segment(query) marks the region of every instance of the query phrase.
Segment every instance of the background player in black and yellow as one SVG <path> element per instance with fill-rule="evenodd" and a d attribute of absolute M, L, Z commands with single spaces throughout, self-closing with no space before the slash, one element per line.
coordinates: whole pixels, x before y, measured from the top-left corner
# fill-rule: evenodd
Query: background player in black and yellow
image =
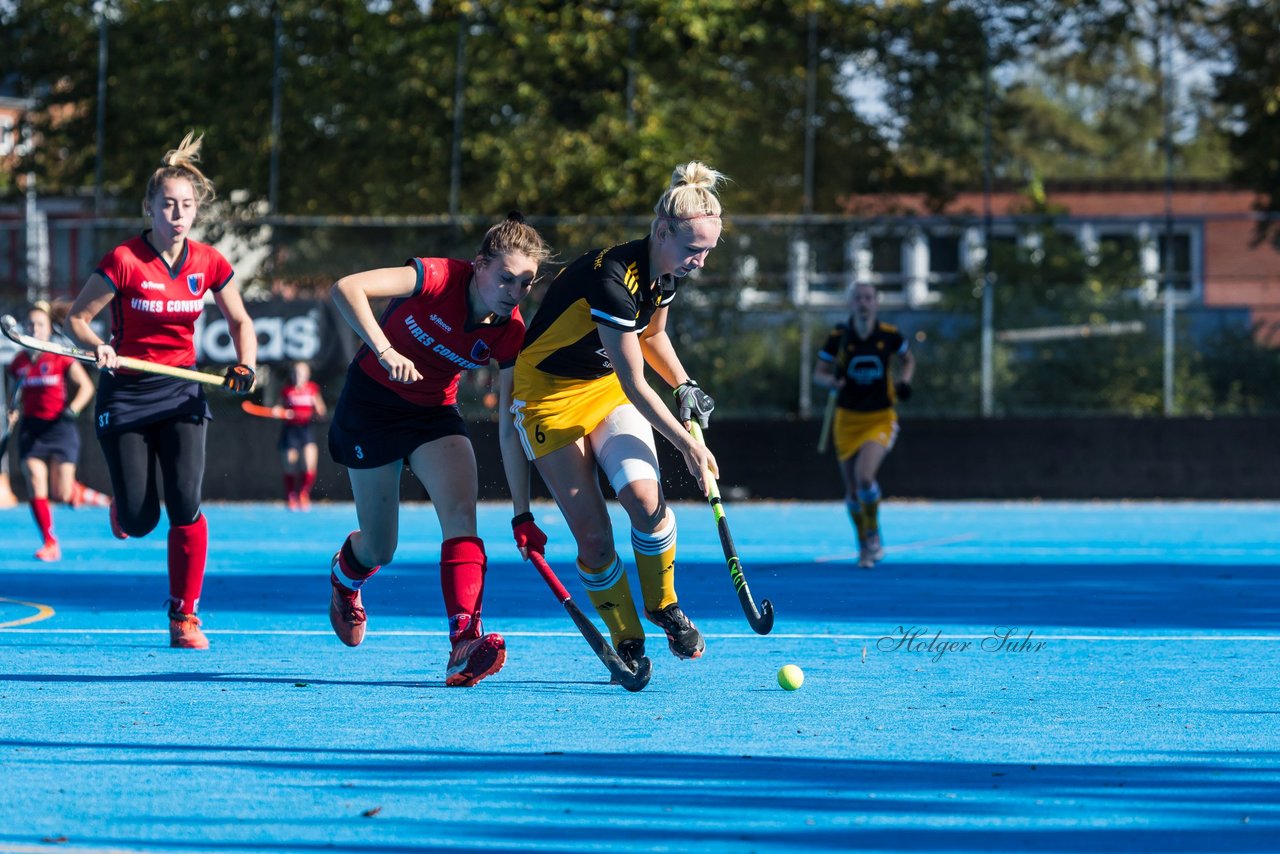
<path fill-rule="evenodd" d="M 557 502 L 577 543 L 579 574 L 621 657 L 633 664 L 644 655 L 644 636 L 597 478 L 599 465 L 628 515 L 647 618 L 665 630 L 671 651 L 680 658 L 697 658 L 705 651 L 703 638 L 681 609 L 673 586 L 677 523 L 661 492 L 654 434 L 655 428 L 682 453 L 688 468 L 705 490 L 703 470 L 720 475 L 713 455 L 690 435 L 685 425 L 696 416 L 704 427 L 715 404 L 686 373 L 666 332 L 667 312 L 676 294 L 677 280 L 702 266 L 721 234 L 721 206 L 714 189 L 724 176 L 697 161 L 676 168 L 669 187 L 657 203 L 648 237 L 584 254 L 561 271 L 552 283 L 527 332 L 515 370 L 513 411 L 522 444 Z M 676 391 L 679 421 L 644 378 L 646 363 Z M 528 546 L 517 533 L 517 543 L 526 554 Z"/>
<path fill-rule="evenodd" d="M 878 293 L 871 284 L 856 284 L 850 299 L 851 314 L 846 322 L 833 328 L 819 354 L 814 376 L 815 383 L 839 390 L 833 431 L 835 448 L 845 488 L 845 501 L 859 538 L 859 567 L 870 568 L 884 555 L 878 515 L 881 492 L 877 479 L 878 470 L 894 444 L 899 430 L 895 404 L 910 397 L 916 362 L 905 338 L 895 326 L 878 321 Z M 901 373 L 895 380 L 892 361 L 895 356 L 901 361 Z"/>

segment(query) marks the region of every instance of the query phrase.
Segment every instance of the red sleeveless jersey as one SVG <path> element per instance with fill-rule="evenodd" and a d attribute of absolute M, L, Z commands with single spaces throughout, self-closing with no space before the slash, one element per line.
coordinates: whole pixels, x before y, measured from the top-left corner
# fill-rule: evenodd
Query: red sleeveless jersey
<path fill-rule="evenodd" d="M 170 366 L 195 365 L 194 327 L 203 309 L 205 292 L 222 290 L 234 275 L 231 265 L 218 251 L 210 246 L 187 239 L 182 253 L 172 268 L 147 240 L 148 231 L 107 252 L 95 271 L 105 279 L 116 293 L 111 305 L 111 344 L 119 355 L 143 359 Z"/>
<path fill-rule="evenodd" d="M 282 388 L 281 395 L 281 405 L 293 413 L 295 421 L 299 423 L 308 423 L 313 419 L 315 411 L 315 401 L 319 398 L 321 393 L 318 385 L 310 380 L 299 385 L 287 385 Z"/>
<path fill-rule="evenodd" d="M 21 407 L 23 417 L 47 420 L 59 418 L 67 403 L 67 390 L 66 375 L 74 360 L 67 356 L 48 353 L 30 354 L 26 352 L 18 352 L 7 370 L 21 384 Z"/>
<path fill-rule="evenodd" d="M 509 319 L 492 325 L 469 326 L 469 286 L 473 273 L 473 264 L 465 261 L 435 258 L 413 258 L 406 263 L 416 268 L 417 280 L 413 295 L 392 300 L 380 319 L 380 325 L 397 352 L 412 360 L 423 378 L 411 384 L 393 382 L 378 361 L 377 355 L 366 346 L 361 347 L 355 361 L 368 376 L 410 402 L 424 406 L 455 405 L 459 375 L 463 370 L 483 367 L 495 358 L 503 369 L 513 365 L 523 340 L 525 325 L 517 307 Z"/>

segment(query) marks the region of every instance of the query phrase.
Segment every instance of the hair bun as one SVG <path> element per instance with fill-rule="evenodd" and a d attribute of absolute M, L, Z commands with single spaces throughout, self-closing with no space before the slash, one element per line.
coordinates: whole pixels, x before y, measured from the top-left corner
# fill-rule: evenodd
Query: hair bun
<path fill-rule="evenodd" d="M 518 223 L 525 223 L 525 216 L 519 210 L 513 209 L 508 212 L 506 218 L 508 221 L 512 221 Z"/>

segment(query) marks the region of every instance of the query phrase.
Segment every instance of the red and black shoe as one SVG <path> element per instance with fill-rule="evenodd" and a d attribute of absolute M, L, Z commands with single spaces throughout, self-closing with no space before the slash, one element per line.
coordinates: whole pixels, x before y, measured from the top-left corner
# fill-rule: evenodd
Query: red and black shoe
<path fill-rule="evenodd" d="M 331 600 L 329 612 L 331 626 L 340 640 L 349 647 L 356 647 L 363 641 L 366 631 L 367 617 L 359 590 L 353 590 L 342 584 L 336 576 L 338 556 L 335 554 L 331 569 Z"/>
<path fill-rule="evenodd" d="M 118 518 L 117 505 L 115 500 L 111 498 L 109 506 L 109 520 L 112 533 L 115 538 L 122 540 L 128 539 L 128 535 L 120 525 Z"/>
<path fill-rule="evenodd" d="M 452 649 L 447 666 L 445 685 L 452 687 L 469 687 L 500 670 L 505 665 L 506 651 L 504 638 L 496 633 L 483 634 L 480 620 L 464 613 L 450 618 L 450 637 Z"/>
<path fill-rule="evenodd" d="M 209 649 L 209 640 L 201 629 L 201 622 L 195 614 L 185 614 L 170 608 L 169 619 L 170 647 L 184 649 Z"/>

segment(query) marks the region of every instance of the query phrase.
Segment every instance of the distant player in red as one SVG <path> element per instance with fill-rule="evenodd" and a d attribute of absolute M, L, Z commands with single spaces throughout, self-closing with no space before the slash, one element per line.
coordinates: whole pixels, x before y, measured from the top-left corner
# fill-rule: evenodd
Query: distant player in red
<path fill-rule="evenodd" d="M 20 460 L 30 495 L 31 510 L 44 543 L 35 554 L 36 559 L 51 562 L 61 560 L 61 547 L 54 534 L 50 500 L 79 505 L 84 487 L 77 483 L 75 472 L 80 450 L 80 439 L 74 420 L 94 396 L 94 386 L 88 373 L 79 362 L 67 356 L 35 351 L 19 351 L 7 371 L 20 388 L 21 422 L 17 435 Z M 53 330 L 51 308 L 47 302 L 38 301 L 27 315 L 32 337 L 47 341 L 51 339 Z M 19 410 L 9 412 L 11 430 L 18 418 Z M 68 379 L 75 390 L 74 397 L 69 397 Z"/>
<path fill-rule="evenodd" d="M 169 623 L 171 647 L 202 649 L 209 647 L 196 613 L 202 588 L 207 554 L 207 524 L 201 508 L 207 422 L 212 417 L 201 384 L 160 375 L 118 370 L 122 355 L 180 368 L 195 366 L 194 328 L 210 292 L 223 315 L 240 363 L 226 371 L 227 388 L 246 395 L 254 385 L 257 344 L 254 328 L 235 283 L 231 266 L 217 250 L 188 237 L 202 203 L 213 197 L 213 185 L 197 167 L 201 141 L 188 134 L 176 150 L 169 151 L 148 182 L 143 207 L 152 227 L 107 253 L 78 296 L 69 315 L 70 330 L 81 345 L 95 350 L 102 375 L 95 414 L 97 435 L 105 456 L 113 487 L 112 530 L 119 539 L 146 536 L 160 520 L 159 475 L 168 519 Z M 104 342 L 90 322 L 110 305 L 110 343 Z"/>
<path fill-rule="evenodd" d="M 282 457 L 284 485 L 288 507 L 293 510 L 310 508 L 311 502 L 310 494 L 316 478 L 318 459 L 318 448 L 311 426 L 316 419 L 325 417 L 327 411 L 319 386 L 311 380 L 310 366 L 306 362 L 298 361 L 291 366 L 290 382 L 281 389 L 280 404 L 288 414 L 288 420 L 282 424 L 279 447 Z"/>
<path fill-rule="evenodd" d="M 483 634 L 480 621 L 486 557 L 477 529 L 478 476 L 474 452 L 455 399 L 460 372 L 498 362 L 502 404 L 499 431 L 504 467 L 512 495 L 516 536 L 545 546 L 545 539 L 529 512 L 529 471 L 509 414 L 513 366 L 526 330 L 516 304 L 531 290 L 539 265 L 550 253 L 540 234 L 514 212 L 487 232 L 474 261 L 412 257 L 405 266 L 367 271 L 342 278 L 332 288 L 334 302 L 365 343 L 352 362 L 330 426 L 328 447 L 335 461 L 348 468 L 359 525 L 341 546 L 331 565 L 330 624 L 348 647 L 362 643 L 367 625 L 360 589 L 380 566 L 393 560 L 398 540 L 398 510 L 401 470 L 406 463 L 428 491 L 442 527 L 441 580 L 451 644 L 445 684 L 467 687 L 498 671 L 505 663 L 505 640 L 498 634 Z M 391 299 L 380 319 L 373 315 L 370 299 Z"/>

